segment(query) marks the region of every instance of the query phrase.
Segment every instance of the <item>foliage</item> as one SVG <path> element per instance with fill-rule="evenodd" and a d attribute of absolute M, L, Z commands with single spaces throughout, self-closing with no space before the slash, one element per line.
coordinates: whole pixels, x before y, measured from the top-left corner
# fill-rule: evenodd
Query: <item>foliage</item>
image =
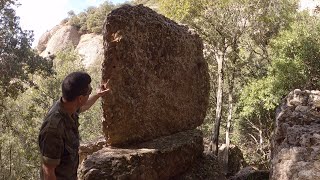
<path fill-rule="evenodd" d="M 65 76 L 71 72 L 76 71 L 85 71 L 79 56 L 72 47 L 71 47 L 62 52 L 59 52 L 53 62 L 54 72 L 51 76 L 44 78 L 35 75 L 33 78 L 35 85 L 34 87 L 30 87 L 23 93 L 18 95 L 16 99 L 6 98 L 6 108 L 5 113 L 1 114 L 2 125 L 0 128 L 1 133 L 0 137 L 0 164 L 1 168 L 0 173 L 3 179 L 39 179 L 39 155 L 37 138 L 42 121 L 45 115 L 54 102 L 58 100 L 61 95 L 61 83 Z M 100 116 L 102 113 L 98 102 L 91 110 L 80 114 L 80 132 L 83 142 L 94 138 L 101 134 L 101 129 Z M 99 75 L 93 75 L 93 83 L 97 83 L 97 79 L 99 79 Z M 97 69 L 92 69 L 91 72 L 97 72 Z"/>
<path fill-rule="evenodd" d="M 193 21 L 191 19 L 198 17 L 203 10 L 204 10 L 206 2 L 205 0 L 194 1 L 188 0 L 172 0 L 168 1 L 164 0 L 159 0 L 160 7 L 160 11 L 165 13 L 164 14 L 167 16 L 178 21 L 179 22 L 189 22 Z"/>
<path fill-rule="evenodd" d="M 227 98 L 224 98 L 222 106 L 222 119 L 227 119 L 227 111 L 234 113 L 232 121 L 235 122 L 232 129 L 239 130 L 241 123 L 246 122 L 243 118 L 239 118 L 239 111 L 241 104 L 239 104 L 245 96 L 239 97 L 242 92 L 248 92 L 248 96 L 255 96 L 255 94 L 250 94 L 250 89 L 243 89 L 246 84 L 250 84 L 253 79 L 259 80 L 267 75 L 268 67 L 271 63 L 270 52 L 268 48 L 272 38 L 276 37 L 281 29 L 286 29 L 295 16 L 297 5 L 297 1 L 293 0 L 270 1 L 226 0 L 213 1 L 207 0 L 194 1 L 188 0 L 159 0 L 160 6 L 160 10 L 166 15 L 176 20 L 189 25 L 197 31 L 204 41 L 205 47 L 204 54 L 210 67 L 211 75 L 211 85 L 210 106 L 207 113 L 206 122 L 202 128 L 206 130 L 206 134 L 211 134 L 207 131 L 212 129 L 212 125 L 208 124 L 213 122 L 213 118 L 217 116 L 213 111 L 219 108 L 215 98 L 217 85 L 215 81 L 218 71 L 214 69 L 219 67 L 219 61 L 221 61 L 222 74 L 224 82 L 222 91 L 229 94 L 229 103 L 234 103 L 234 109 L 228 110 L 228 105 Z M 268 132 L 272 124 L 270 118 L 262 132 L 252 134 L 257 143 L 253 140 L 253 144 L 249 138 L 251 147 L 264 146 L 260 144 L 260 139 L 269 146 L 269 142 L 264 140 L 269 137 Z M 240 143 L 248 137 L 245 136 L 238 136 L 237 131 L 233 131 L 233 143 Z M 254 132 L 256 127 L 259 127 L 259 121 L 244 125 L 249 132 Z M 266 113 L 272 119 L 270 112 L 261 112 L 256 115 L 257 120 L 263 118 Z M 269 88 L 267 84 L 262 84 L 258 82 L 251 86 L 258 89 L 266 87 Z M 269 102 L 269 107 L 274 102 L 264 99 L 265 101 Z M 252 106 L 255 112 L 258 106 Z M 272 93 L 267 95 L 274 96 Z M 221 126 L 224 127 L 223 121 Z"/>
<path fill-rule="evenodd" d="M 80 114 L 80 124 L 81 124 L 79 129 L 81 137 L 83 142 L 89 141 L 97 138 L 98 137 L 102 136 L 102 122 L 101 124 L 102 118 L 102 113 L 103 115 L 101 103 L 99 99 L 89 110 L 85 112 Z M 101 60 L 97 60 L 96 59 L 95 64 L 90 64 L 92 65 L 86 69 L 88 70 L 86 70 L 90 75 L 92 79 L 92 82 L 91 82 L 93 89 L 98 89 L 101 82 L 102 77 L 101 66 L 102 58 Z"/>
<path fill-rule="evenodd" d="M 89 7 L 84 11 L 86 12 L 82 12 L 77 15 L 72 11 L 68 12 L 69 17 L 69 21 L 68 21 L 70 24 L 79 28 L 80 32 L 85 33 L 93 33 L 100 34 L 102 31 L 103 25 L 107 14 L 117 6 L 114 5 L 108 1 L 106 1 L 98 7 Z"/>
<path fill-rule="evenodd" d="M 145 6 L 149 7 L 154 10 L 157 11 L 158 11 L 159 6 L 158 5 L 158 0 L 133 0 L 133 4 L 137 5 L 142 4 Z"/>
<path fill-rule="evenodd" d="M 318 89 L 320 80 L 320 39 L 320 23 L 318 17 L 296 12 L 296 0 L 269 1 L 253 0 L 197 0 L 137 0 L 133 3 L 159 4 L 160 11 L 170 18 L 186 24 L 197 31 L 203 40 L 205 45 L 204 54 L 209 66 L 211 87 L 210 98 L 210 104 L 205 122 L 201 128 L 207 137 L 211 135 L 216 106 L 217 70 L 218 65 L 217 60 L 221 57 L 225 58 L 223 62 L 225 81 L 222 88 L 224 93 L 232 93 L 234 100 L 232 135 L 232 141 L 241 147 L 248 162 L 261 168 L 268 168 L 270 145 L 269 141 L 273 127 L 275 110 L 282 98 L 295 88 L 308 89 Z M 78 55 L 72 47 L 63 52 L 58 53 L 56 59 L 52 62 L 40 58 L 30 47 L 32 39 L 32 32 L 24 31 L 19 27 L 19 20 L 10 6 L 16 4 L 16 0 L 5 0 L 0 2 L 0 61 L 1 65 L 0 90 L 0 179 L 38 179 L 39 157 L 37 143 L 38 130 L 49 107 L 61 96 L 60 85 L 64 77 L 72 71 L 85 70 Z M 68 23 L 77 27 L 83 33 L 101 33 L 102 27 L 106 14 L 117 7 L 108 1 L 98 7 L 90 7 L 77 15 L 72 11 L 68 12 L 69 17 Z M 100 104 L 97 103 L 87 112 L 80 115 L 80 130 L 82 141 L 91 140 L 101 135 L 101 125 L 100 121 L 102 112 Z M 100 63 L 86 70 L 92 75 L 93 86 L 100 83 Z M 227 119 L 228 102 L 224 99 L 222 106 L 222 119 Z M 225 121 L 220 125 L 225 128 Z M 49 71 L 52 65 L 54 71 Z"/>
<path fill-rule="evenodd" d="M 38 73 L 44 75 L 48 75 L 48 73 L 51 73 L 51 63 L 38 55 L 31 48 L 31 43 L 33 40 L 33 31 L 24 31 L 20 28 L 19 23 L 19 17 L 16 16 L 13 8 L 16 4 L 16 0 L 2 0 L 0 3 L 0 75 L 0 86 L 1 92 L 0 94 L 1 98 L 9 96 L 11 97 L 15 97 L 26 89 L 26 85 L 28 86 L 33 85 L 32 78 L 32 74 Z"/>
<path fill-rule="evenodd" d="M 31 48 L 31 43 L 33 40 L 33 35 L 32 31 L 23 31 L 19 25 L 19 18 L 17 17 L 13 8 L 18 3 L 14 0 L 2 0 L 0 3 L 0 86 L 0 148 L 0 179 L 29 179 L 33 176 L 38 175 L 38 170 L 35 170 L 36 166 L 33 162 L 38 160 L 34 152 L 36 145 L 36 138 L 29 138 L 29 135 L 34 133 L 34 128 L 36 123 L 35 118 L 36 113 L 39 109 L 34 106 L 29 104 L 30 97 L 26 95 L 22 99 L 21 93 L 29 91 L 29 88 L 35 88 L 34 76 L 38 76 L 42 78 L 52 75 L 52 62 L 39 56 Z M 23 120 L 28 119 L 27 122 Z"/>
<path fill-rule="evenodd" d="M 289 29 L 284 30 L 279 33 L 279 36 L 273 39 L 270 44 L 271 57 L 272 63 L 269 65 L 266 77 L 251 80 L 244 89 L 241 94 L 239 104 L 239 118 L 236 125 L 239 134 L 242 138 L 242 143 L 249 143 L 246 139 L 253 135 L 258 138 L 259 129 L 263 131 L 263 135 L 266 139 L 266 140 L 270 138 L 273 126 L 275 110 L 282 99 L 291 91 L 298 88 L 301 89 L 317 89 L 319 86 L 320 64 L 318 60 L 320 58 L 319 54 L 320 50 L 319 32 L 320 22 L 319 17 L 311 16 L 301 12 L 296 21 L 291 24 Z"/>
<path fill-rule="evenodd" d="M 293 22 L 289 29 L 282 31 L 278 37 L 272 40 L 271 45 L 272 53 L 272 62 L 269 67 L 267 76 L 260 79 L 254 79 L 246 86 L 241 94 L 241 117 L 249 117 L 259 112 L 256 107 L 261 106 L 265 111 L 274 110 L 279 103 L 282 97 L 286 95 L 292 90 L 296 88 L 305 89 L 314 89 L 319 87 L 320 64 L 318 60 L 320 57 L 320 49 L 319 32 L 320 22 L 317 17 L 311 17 L 303 14 L 298 21 Z"/>

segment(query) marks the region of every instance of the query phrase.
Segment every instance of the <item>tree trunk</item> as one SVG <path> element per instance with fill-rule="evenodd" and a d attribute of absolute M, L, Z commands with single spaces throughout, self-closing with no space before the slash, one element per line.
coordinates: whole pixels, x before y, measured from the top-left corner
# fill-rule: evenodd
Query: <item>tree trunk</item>
<path fill-rule="evenodd" d="M 224 83 L 223 67 L 225 51 L 221 53 L 223 54 L 217 56 L 218 68 L 218 81 L 217 94 L 216 115 L 214 127 L 213 132 L 211 148 L 214 154 L 218 156 L 219 135 L 220 126 L 222 111 L 223 92 L 223 81 Z"/>
<path fill-rule="evenodd" d="M 12 167 L 12 163 L 11 165 L 12 161 L 12 145 L 10 141 L 9 157 L 9 176 L 11 179 Z"/>
<path fill-rule="evenodd" d="M 229 153 L 230 139 L 229 134 L 230 136 L 231 119 L 232 121 L 233 106 L 234 82 L 234 78 L 235 70 L 234 67 L 230 75 L 229 83 L 228 100 L 228 115 L 227 119 L 226 136 L 226 150 L 223 152 L 225 152 L 223 156 L 224 156 L 223 160 L 223 169 L 225 174 L 229 173 L 228 172 L 228 164 L 229 156 L 228 158 Z"/>
<path fill-rule="evenodd" d="M 3 173 L 3 168 L 2 155 L 2 144 L 0 141 L 0 175 L 4 174 Z M 4 178 L 4 177 L 3 176 L 3 178 Z"/>
<path fill-rule="evenodd" d="M 263 145 L 263 129 L 262 131 L 263 127 L 262 122 L 261 123 L 261 118 L 259 118 L 259 126 L 260 124 L 259 133 L 259 140 L 260 138 L 259 143 L 260 147 L 264 146 Z"/>
<path fill-rule="evenodd" d="M 265 154 L 263 148 L 264 139 L 263 136 L 263 126 L 261 120 L 261 118 L 259 118 L 259 148 L 262 154 L 264 155 Z"/>

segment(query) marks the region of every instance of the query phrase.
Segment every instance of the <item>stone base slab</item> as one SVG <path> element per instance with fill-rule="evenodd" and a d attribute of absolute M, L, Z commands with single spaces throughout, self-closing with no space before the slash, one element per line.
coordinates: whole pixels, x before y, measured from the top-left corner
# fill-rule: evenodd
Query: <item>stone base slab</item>
<path fill-rule="evenodd" d="M 160 138 L 134 146 L 125 148 L 105 147 L 89 156 L 87 158 L 81 165 L 79 172 L 79 178 L 85 180 L 120 179 L 132 179 L 148 180 L 169 179 L 185 172 L 203 153 L 203 139 L 201 131 L 197 130 L 191 130 L 183 132 Z"/>

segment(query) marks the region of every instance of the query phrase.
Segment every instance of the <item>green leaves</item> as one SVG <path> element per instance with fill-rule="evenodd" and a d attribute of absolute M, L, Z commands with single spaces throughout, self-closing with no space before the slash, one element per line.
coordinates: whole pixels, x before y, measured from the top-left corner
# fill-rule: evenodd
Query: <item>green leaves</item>
<path fill-rule="evenodd" d="M 275 110 L 278 106 L 283 98 L 291 91 L 295 89 L 307 89 L 309 90 L 318 89 L 320 78 L 320 60 L 320 42 L 319 35 L 320 20 L 316 17 L 310 16 L 301 12 L 297 17 L 297 20 L 291 23 L 289 28 L 282 30 L 279 35 L 270 41 L 269 54 L 271 62 L 267 69 L 267 73 L 265 77 L 252 79 L 250 81 L 244 88 L 240 96 L 239 107 L 238 111 L 239 115 L 238 124 L 238 130 L 242 136 L 246 135 L 250 126 L 262 124 L 262 129 L 272 129 L 272 125 L 274 121 Z M 264 131 L 267 135 L 269 131 Z"/>
<path fill-rule="evenodd" d="M 320 55 L 320 43 L 319 34 L 320 20 L 316 17 L 311 17 L 307 15 L 302 14 L 299 18 L 299 22 L 292 23 L 291 29 L 282 32 L 279 37 L 272 41 L 272 47 L 274 50 L 274 62 L 272 67 L 274 71 L 279 78 L 282 78 L 286 76 L 285 74 L 290 74 L 291 78 L 285 80 L 292 80 L 289 82 L 292 82 L 290 86 L 285 86 L 285 88 L 294 88 L 311 89 L 315 89 L 319 87 L 320 73 L 320 65 L 319 61 Z M 287 69 L 290 67 L 295 69 Z"/>
<path fill-rule="evenodd" d="M 31 48 L 31 43 L 33 39 L 33 31 L 24 31 L 20 28 L 19 23 L 19 18 L 15 16 L 15 12 L 11 7 L 15 5 L 16 1 L 2 0 L 0 7 L 0 75 L 0 88 L 3 89 L 3 96 L 15 97 L 21 92 L 25 91 L 26 86 L 32 86 L 32 82 L 29 76 L 38 72 L 46 75 L 51 72 L 51 66 L 50 62 L 43 58 L 37 55 Z"/>
<path fill-rule="evenodd" d="M 255 0 L 202 0 L 198 1 L 186 0 L 159 0 L 160 4 L 160 9 L 165 15 L 178 21 L 187 24 L 196 30 L 203 40 L 205 45 L 204 53 L 211 71 L 211 100 L 207 115 L 207 122 L 211 123 L 215 115 L 213 111 L 219 108 L 214 97 L 216 93 L 217 84 L 216 80 L 217 72 L 216 68 L 219 60 L 223 59 L 222 67 L 225 76 L 223 86 L 223 92 L 232 92 L 236 108 L 233 121 L 234 132 L 241 137 L 233 137 L 240 144 L 245 143 L 245 148 L 252 149 L 247 152 L 250 155 L 258 153 L 252 151 L 259 147 L 261 151 L 267 151 L 269 146 L 269 143 L 261 144 L 265 137 L 269 139 L 272 125 L 274 110 L 283 96 L 287 93 L 288 89 L 304 84 L 307 79 L 306 75 L 308 71 L 315 73 L 310 67 L 317 67 L 315 63 L 311 63 L 311 61 L 304 61 L 305 57 L 316 56 L 316 53 L 309 53 L 307 50 L 318 52 L 312 46 L 313 42 L 309 39 L 304 41 L 294 41 L 291 37 L 292 33 L 288 31 L 289 37 L 281 37 L 283 40 L 271 40 L 278 36 L 280 32 L 284 33 L 289 27 L 290 23 L 295 20 L 298 4 L 296 0 L 267 1 Z M 227 96 L 224 97 L 222 118 L 226 119 L 227 115 Z M 308 63 L 313 64 L 306 69 Z M 299 42 L 304 44 L 298 47 Z M 302 37 L 299 33 L 296 37 Z M 266 149 L 262 150 L 262 144 Z M 306 51 L 302 52 L 303 47 Z M 234 92 L 230 90 L 234 88 Z M 291 60 L 294 55 L 294 60 Z"/>
<path fill-rule="evenodd" d="M 58 100 L 61 95 L 61 83 L 65 76 L 71 72 L 84 70 L 78 54 L 74 51 L 73 47 L 71 47 L 62 52 L 58 52 L 56 57 L 53 62 L 54 71 L 51 75 L 44 78 L 38 74 L 33 74 L 32 79 L 35 85 L 32 87 L 26 87 L 25 93 L 19 93 L 14 100 L 8 97 L 1 100 L 4 106 L 0 116 L 0 145 L 2 144 L 2 150 L 0 146 L 0 154 L 4 155 L 0 162 L 1 170 L 4 175 L 4 179 L 38 179 L 39 171 L 38 165 L 40 164 L 39 160 L 39 156 L 37 138 L 42 120 L 47 112 L 54 102 Z M 96 121 L 92 120 L 89 122 L 100 124 Z M 96 130 L 95 128 L 87 127 L 92 129 L 92 131 Z"/>
<path fill-rule="evenodd" d="M 103 24 L 107 14 L 113 10 L 116 6 L 111 3 L 108 1 L 106 1 L 98 7 L 90 7 L 84 12 L 82 12 L 77 15 L 75 15 L 73 11 L 68 13 L 69 17 L 69 23 L 74 26 L 78 27 L 81 32 L 86 33 L 98 33 L 96 34 L 102 33 L 102 30 Z"/>
<path fill-rule="evenodd" d="M 172 1 L 164 0 L 159 0 L 160 4 L 161 4 L 160 9 L 160 11 L 165 12 L 166 15 L 171 18 L 181 22 L 186 22 L 190 21 L 191 17 L 194 17 L 202 11 L 201 3 L 195 1 L 185 0 L 170 0 Z"/>

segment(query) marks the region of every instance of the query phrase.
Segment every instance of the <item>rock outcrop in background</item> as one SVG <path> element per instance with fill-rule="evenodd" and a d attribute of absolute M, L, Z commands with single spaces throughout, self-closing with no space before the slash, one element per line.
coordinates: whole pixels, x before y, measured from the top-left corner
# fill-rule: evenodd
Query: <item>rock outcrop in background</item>
<path fill-rule="evenodd" d="M 307 90 L 303 91 L 296 89 L 287 96 L 278 110 L 276 117 L 276 125 L 274 135 L 272 142 L 271 179 L 276 180 L 291 180 L 295 179 L 312 180 L 320 179 L 320 108 L 320 91 L 309 91 Z"/>
<path fill-rule="evenodd" d="M 45 32 L 40 38 L 37 47 L 38 52 L 42 57 L 46 57 L 54 55 L 59 52 L 69 47 L 73 47 L 75 50 L 81 57 L 82 62 L 86 68 L 90 67 L 97 64 L 101 65 L 104 58 L 103 55 L 103 39 L 102 35 L 94 34 L 95 33 L 87 34 L 80 34 L 77 28 L 73 26 L 66 24 L 61 24 L 54 27 L 49 31 Z"/>
<path fill-rule="evenodd" d="M 72 46 L 76 46 L 79 42 L 80 38 L 80 34 L 78 32 L 77 28 L 73 26 L 65 25 L 67 26 L 62 26 L 51 34 L 52 33 L 49 33 L 51 36 L 46 45 L 46 49 L 39 55 L 44 56 L 45 56 L 48 54 L 54 54 L 66 48 L 71 45 Z M 48 38 L 43 38 L 46 39 Z"/>
<path fill-rule="evenodd" d="M 228 156 L 228 163 L 227 165 L 225 164 L 226 160 L 223 158 L 225 158 L 226 150 L 227 152 L 226 144 L 222 144 L 219 148 L 218 155 L 218 160 L 221 165 L 221 167 L 223 171 L 227 176 L 231 176 L 236 174 L 242 168 L 247 166 L 247 164 L 244 159 L 243 155 L 239 147 L 234 145 L 230 145 L 229 147 Z M 225 167 L 226 165 L 227 167 Z"/>
<path fill-rule="evenodd" d="M 207 110 L 209 94 L 209 83 L 208 68 L 203 56 L 203 45 L 201 39 L 194 33 L 189 31 L 187 27 L 179 25 L 148 8 L 141 5 L 135 6 L 125 5 L 111 12 L 107 17 L 104 29 L 104 37 L 105 59 L 103 63 L 102 81 L 109 81 L 111 92 L 105 96 L 103 101 L 104 119 L 103 123 L 107 146 L 101 147 L 98 143 L 94 143 L 92 148 L 86 147 L 81 149 L 80 156 L 84 158 L 79 170 L 79 177 L 86 180 L 101 179 L 140 179 L 144 180 L 171 179 L 192 179 L 197 178 L 225 180 L 214 156 L 204 154 L 203 135 L 196 127 L 202 124 Z M 91 150 L 96 148 L 100 150 L 95 152 Z"/>

